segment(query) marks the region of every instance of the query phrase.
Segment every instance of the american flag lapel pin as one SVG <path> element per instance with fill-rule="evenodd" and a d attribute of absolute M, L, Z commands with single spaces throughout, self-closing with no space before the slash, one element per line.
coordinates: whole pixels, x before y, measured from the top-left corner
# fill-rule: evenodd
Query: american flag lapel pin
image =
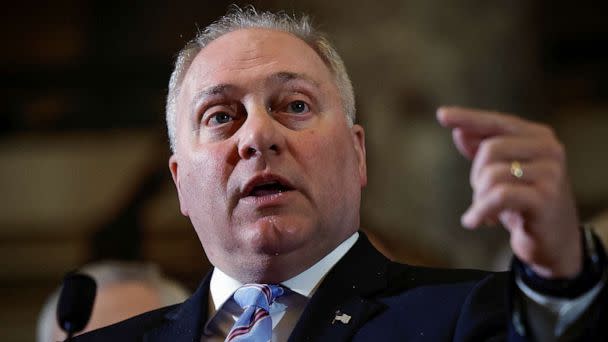
<path fill-rule="evenodd" d="M 347 324 L 350 322 L 351 318 L 351 316 L 347 314 L 343 313 L 339 312 L 341 311 L 336 311 L 336 313 L 332 323 L 333 324 L 337 321 L 341 322 L 343 324 Z"/>

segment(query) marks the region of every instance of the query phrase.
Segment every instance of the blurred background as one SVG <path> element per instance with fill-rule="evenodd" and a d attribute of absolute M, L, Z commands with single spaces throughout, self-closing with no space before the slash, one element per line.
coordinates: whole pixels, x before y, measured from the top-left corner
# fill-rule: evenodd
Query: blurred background
<path fill-rule="evenodd" d="M 159 263 L 165 272 L 194 289 L 209 267 L 189 220 L 181 217 L 167 164 L 169 154 L 164 124 L 164 99 L 175 53 L 202 27 L 225 12 L 230 1 L 90 1 L 60 0 L 51 2 L 15 2 L 3 5 L 0 23 L 2 92 L 2 112 L 0 116 L 0 334 L 5 341 L 33 341 L 36 317 L 45 297 L 59 284 L 64 273 L 90 261 L 102 259 L 143 260 Z M 436 266 L 504 269 L 508 258 L 506 233 L 493 228 L 471 233 L 460 228 L 459 217 L 468 206 L 471 194 L 468 183 L 468 162 L 459 156 L 448 133 L 434 121 L 435 109 L 441 104 L 456 104 L 510 112 L 553 125 L 568 150 L 570 172 L 582 219 L 591 219 L 608 208 L 608 46 L 607 3 L 587 1 L 431 1 L 425 0 L 343 1 L 310 0 L 306 1 L 249 1 L 261 9 L 283 9 L 289 12 L 307 12 L 328 33 L 344 58 L 356 89 L 359 121 L 366 129 L 369 177 L 362 208 L 362 226 L 385 253 L 397 260 Z"/>

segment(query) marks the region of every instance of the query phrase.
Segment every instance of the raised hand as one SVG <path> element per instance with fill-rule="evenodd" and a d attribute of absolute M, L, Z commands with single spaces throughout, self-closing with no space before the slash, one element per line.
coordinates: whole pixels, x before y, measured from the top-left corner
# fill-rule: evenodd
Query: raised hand
<path fill-rule="evenodd" d="M 564 147 L 558 140 L 550 127 L 514 116 L 499 113 L 456 107 L 442 107 L 437 112 L 437 118 L 441 125 L 452 129 L 453 140 L 460 153 L 472 160 L 470 183 L 473 189 L 473 202 L 462 217 L 462 225 L 473 230 L 485 224 L 499 222 L 510 232 L 510 245 L 515 255 L 541 276 L 551 278 L 576 276 L 582 270 L 582 251 L 580 230 L 576 208 L 567 175 Z"/>

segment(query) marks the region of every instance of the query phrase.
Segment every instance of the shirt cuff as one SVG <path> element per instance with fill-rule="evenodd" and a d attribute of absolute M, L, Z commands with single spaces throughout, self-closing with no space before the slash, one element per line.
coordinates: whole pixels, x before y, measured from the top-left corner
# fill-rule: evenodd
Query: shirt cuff
<path fill-rule="evenodd" d="M 528 298 L 548 310 L 548 312 L 557 317 L 554 329 L 555 336 L 561 336 L 571 324 L 575 322 L 582 314 L 593 302 L 605 285 L 606 281 L 606 276 L 602 277 L 601 281 L 585 293 L 575 298 L 568 298 L 548 296 L 538 292 L 532 289 L 525 284 L 520 275 L 517 275 L 515 279 L 517 286 L 524 294 Z"/>
<path fill-rule="evenodd" d="M 530 268 L 515 257 L 513 259 L 512 268 L 516 285 L 528 300 L 536 304 L 541 311 L 536 313 L 546 318 L 540 318 L 544 323 L 545 329 L 553 331 L 554 336 L 562 336 L 570 326 L 578 320 L 581 316 L 593 303 L 595 299 L 605 286 L 608 278 L 606 253 L 599 238 L 594 234 L 591 226 L 583 226 L 581 230 L 583 253 L 583 269 L 579 275 L 570 279 L 545 279 L 535 274 Z"/>

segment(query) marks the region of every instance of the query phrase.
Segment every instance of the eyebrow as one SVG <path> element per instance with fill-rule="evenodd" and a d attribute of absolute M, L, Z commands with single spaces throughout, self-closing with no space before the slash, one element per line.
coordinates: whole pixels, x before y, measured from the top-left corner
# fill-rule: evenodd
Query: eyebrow
<path fill-rule="evenodd" d="M 191 103 L 194 108 L 200 101 L 206 97 L 210 97 L 224 94 L 237 88 L 233 85 L 227 84 L 220 84 L 218 85 L 211 86 L 200 91 L 195 94 L 193 98 Z"/>
<path fill-rule="evenodd" d="M 301 80 L 311 84 L 316 87 L 320 87 L 319 83 L 307 75 L 306 74 L 290 72 L 278 72 L 272 75 L 266 80 L 272 83 L 285 83 L 296 80 Z"/>
<path fill-rule="evenodd" d="M 191 102 L 191 107 L 192 109 L 191 116 L 195 117 L 198 106 L 205 98 L 219 96 L 225 96 L 226 93 L 234 92 L 237 88 L 237 86 L 230 84 L 218 84 L 206 88 L 196 93 Z M 309 76 L 305 74 L 285 71 L 281 71 L 273 74 L 266 78 L 265 83 L 276 84 L 282 84 L 294 81 L 303 81 L 310 84 L 315 87 L 319 88 L 320 84 Z"/>
<path fill-rule="evenodd" d="M 197 110 L 201 102 L 205 99 L 209 97 L 222 96 L 229 92 L 233 91 L 236 87 L 230 84 L 220 84 L 208 87 L 196 93 L 192 99 L 190 107 L 191 109 L 190 117 L 195 118 L 197 114 Z"/>

